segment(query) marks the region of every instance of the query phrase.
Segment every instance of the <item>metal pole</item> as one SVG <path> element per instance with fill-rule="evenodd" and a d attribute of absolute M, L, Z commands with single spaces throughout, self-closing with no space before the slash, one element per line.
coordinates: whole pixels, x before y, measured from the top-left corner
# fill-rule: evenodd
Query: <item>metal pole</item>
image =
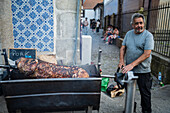
<path fill-rule="evenodd" d="M 149 0 L 148 9 L 147 22 L 146 27 L 147 31 L 149 29 L 150 17 L 151 4 L 152 0 Z"/>
<path fill-rule="evenodd" d="M 78 24 L 80 21 L 79 20 L 79 16 L 80 4 L 80 0 L 78 0 L 77 3 L 77 9 L 76 22 L 76 30 L 75 43 L 74 51 L 73 56 L 73 65 L 76 65 L 77 61 L 76 50 L 77 52 L 77 46 L 78 32 Z"/>
<path fill-rule="evenodd" d="M 118 0 L 118 22 L 117 20 L 118 24 L 117 25 L 120 30 L 120 32 L 122 32 L 122 25 L 121 27 L 122 23 L 122 6 L 123 0 Z M 121 34 L 122 34 L 123 33 L 121 33 Z"/>
<path fill-rule="evenodd" d="M 135 98 L 136 86 L 136 81 L 138 78 L 136 75 L 135 77 L 132 71 L 129 71 L 127 77 L 128 75 L 128 80 L 123 81 L 126 83 L 127 83 L 126 94 L 125 109 L 125 113 L 133 113 L 134 111 L 134 102 Z"/>
<path fill-rule="evenodd" d="M 132 80 L 128 82 L 130 83 L 127 84 L 127 90 L 126 94 L 127 92 L 126 97 L 126 101 L 125 106 L 126 104 L 125 109 L 125 113 L 133 113 L 134 111 L 134 102 L 135 98 L 134 100 L 136 88 L 136 80 Z"/>
<path fill-rule="evenodd" d="M 4 55 L 5 65 L 9 65 L 7 52 L 6 49 L 3 49 L 3 51 L 2 55 Z M 7 68 L 7 74 L 9 78 L 9 81 L 11 79 L 10 76 L 10 68 Z"/>
<path fill-rule="evenodd" d="M 103 29 L 103 33 L 104 33 L 105 25 L 105 11 L 104 13 L 105 9 L 105 0 L 103 0 L 103 22 L 102 20 L 103 24 L 103 27 L 102 25 Z"/>
<path fill-rule="evenodd" d="M 98 74 L 100 77 L 100 71 L 101 61 L 100 63 L 101 59 L 101 55 L 102 51 L 100 47 L 99 47 L 98 60 Z"/>

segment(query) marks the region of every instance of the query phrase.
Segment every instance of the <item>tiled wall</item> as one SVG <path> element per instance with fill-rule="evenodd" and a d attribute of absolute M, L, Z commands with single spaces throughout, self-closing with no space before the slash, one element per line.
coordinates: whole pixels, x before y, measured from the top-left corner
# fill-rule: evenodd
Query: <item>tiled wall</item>
<path fill-rule="evenodd" d="M 11 0 L 12 2 L 11 1 L 12 15 L 13 30 L 14 42 L 14 48 L 36 48 L 38 52 L 43 51 L 48 51 L 53 52 L 54 50 L 54 38 L 53 23 L 54 25 L 53 18 L 53 0 Z"/>

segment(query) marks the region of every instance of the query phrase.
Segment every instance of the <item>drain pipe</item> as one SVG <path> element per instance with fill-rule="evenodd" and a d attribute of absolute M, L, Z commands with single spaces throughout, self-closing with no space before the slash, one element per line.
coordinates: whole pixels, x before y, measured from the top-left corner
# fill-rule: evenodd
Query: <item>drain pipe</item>
<path fill-rule="evenodd" d="M 77 49 L 77 42 L 78 34 L 78 30 L 79 16 L 79 12 L 80 4 L 80 0 L 78 0 L 77 6 L 77 10 L 76 23 L 76 30 L 75 43 L 74 51 L 73 58 L 73 65 L 76 65 L 77 61 L 77 57 L 76 53 Z"/>
<path fill-rule="evenodd" d="M 146 30 L 150 29 L 149 28 L 150 20 L 150 12 L 151 8 L 152 0 L 149 0 L 148 9 L 147 22 L 146 26 Z"/>

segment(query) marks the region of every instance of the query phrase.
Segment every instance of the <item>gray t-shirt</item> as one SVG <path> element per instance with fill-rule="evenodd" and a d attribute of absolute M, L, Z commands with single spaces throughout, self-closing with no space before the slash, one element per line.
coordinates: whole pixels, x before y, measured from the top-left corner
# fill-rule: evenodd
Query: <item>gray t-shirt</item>
<path fill-rule="evenodd" d="M 154 43 L 153 36 L 149 31 L 145 30 L 141 33 L 140 34 L 136 34 L 135 35 L 134 30 L 129 30 L 131 31 L 128 31 L 123 41 L 122 45 L 126 46 L 126 65 L 130 64 L 131 63 L 141 56 L 144 52 L 144 50 L 153 50 L 154 48 Z M 150 57 L 145 60 L 138 65 L 134 67 L 132 71 L 135 73 L 147 73 L 151 71 L 150 67 L 151 61 L 151 54 Z"/>

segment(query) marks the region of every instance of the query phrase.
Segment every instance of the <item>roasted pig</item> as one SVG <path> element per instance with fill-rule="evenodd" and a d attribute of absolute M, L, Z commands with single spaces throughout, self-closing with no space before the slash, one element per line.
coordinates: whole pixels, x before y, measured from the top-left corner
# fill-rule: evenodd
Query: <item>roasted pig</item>
<path fill-rule="evenodd" d="M 89 76 L 89 74 L 83 69 L 76 66 L 60 66 L 55 64 L 42 61 L 38 60 L 36 60 L 28 58 L 21 58 L 16 61 L 17 67 L 19 71 L 19 73 L 21 73 L 25 76 L 27 77 L 25 78 L 88 78 Z"/>

